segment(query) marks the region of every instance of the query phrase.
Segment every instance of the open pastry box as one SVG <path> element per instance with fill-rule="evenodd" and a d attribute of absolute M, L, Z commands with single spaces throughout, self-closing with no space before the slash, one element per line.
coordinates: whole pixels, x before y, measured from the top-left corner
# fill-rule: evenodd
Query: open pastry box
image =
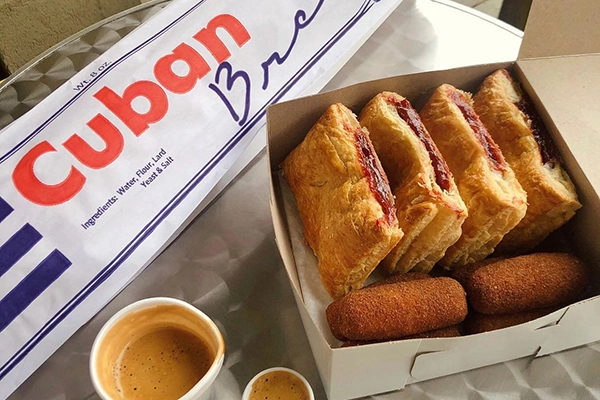
<path fill-rule="evenodd" d="M 518 61 L 399 76 L 359 84 L 333 91 L 277 104 L 268 109 L 268 152 L 271 182 L 271 208 L 277 244 L 289 276 L 299 310 L 328 398 L 332 400 L 353 398 L 400 389 L 408 384 L 522 357 L 537 357 L 600 340 L 600 245 L 600 173 L 597 167 L 600 150 L 600 103 L 597 96 L 600 90 L 600 54 L 595 53 L 600 45 L 600 32 L 594 20 L 596 5 L 594 0 L 580 0 L 568 10 L 562 2 L 533 1 Z M 300 270 L 308 264 L 315 263 L 314 257 L 302 239 L 302 230 L 280 170 L 280 164 L 330 104 L 340 102 L 357 113 L 368 100 L 381 91 L 394 91 L 408 98 L 418 111 L 433 89 L 445 82 L 474 94 L 484 77 L 499 68 L 507 68 L 520 83 L 534 103 L 562 156 L 564 165 L 576 187 L 582 207 L 559 233 L 568 238 L 573 252 L 583 259 L 594 272 L 593 293 L 586 299 L 524 324 L 478 334 L 451 338 L 410 339 L 343 348 L 328 330 L 323 309 L 319 310 L 318 300 L 307 294 L 306 279 L 312 279 Z"/>

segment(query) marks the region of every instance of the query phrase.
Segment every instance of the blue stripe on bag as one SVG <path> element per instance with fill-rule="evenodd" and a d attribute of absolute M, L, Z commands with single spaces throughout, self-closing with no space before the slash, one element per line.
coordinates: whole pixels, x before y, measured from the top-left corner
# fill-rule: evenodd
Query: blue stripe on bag
<path fill-rule="evenodd" d="M 63 255 L 60 251 L 55 249 L 39 264 L 0 301 L 0 333 L 46 289 L 64 272 L 72 265 L 71 261 Z"/>
<path fill-rule="evenodd" d="M 37 230 L 27 223 L 20 229 L 6 242 L 0 247 L 0 277 L 5 273 L 37 243 L 43 237 Z M 1 205 L 0 207 L 0 214 L 1 212 Z"/>
<path fill-rule="evenodd" d="M 0 198 L 0 222 L 2 222 L 13 210 L 13 209 L 1 196 Z"/>

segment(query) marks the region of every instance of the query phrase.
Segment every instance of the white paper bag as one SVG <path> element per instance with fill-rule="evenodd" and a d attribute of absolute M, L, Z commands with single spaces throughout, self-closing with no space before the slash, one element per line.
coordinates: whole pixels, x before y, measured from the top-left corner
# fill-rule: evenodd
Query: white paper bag
<path fill-rule="evenodd" d="M 198 206 L 256 135 L 264 136 L 265 109 L 270 103 L 319 91 L 398 4 L 401 0 L 280 0 L 212 0 L 191 1 L 177 0 L 113 47 L 0 134 L 0 378 L 0 397 L 4 399 L 74 332 L 114 296 L 150 262 L 194 214 Z"/>

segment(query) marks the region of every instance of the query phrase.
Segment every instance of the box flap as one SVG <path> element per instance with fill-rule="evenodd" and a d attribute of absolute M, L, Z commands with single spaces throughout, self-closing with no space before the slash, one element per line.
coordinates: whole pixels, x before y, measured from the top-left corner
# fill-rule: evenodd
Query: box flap
<path fill-rule="evenodd" d="M 565 1 L 549 0 L 534 0 L 531 6 L 519 55 L 519 59 L 554 56 L 595 53 L 600 52 L 600 27 L 597 21 L 598 4 L 597 0 L 569 0 Z"/>
<path fill-rule="evenodd" d="M 544 337 L 545 339 L 541 346 L 539 351 L 535 356 L 542 356 L 574 347 L 582 343 L 588 343 L 596 341 L 600 336 L 600 303 L 596 299 L 590 299 L 575 304 L 567 308 L 562 317 L 557 323 L 546 327 L 540 328 L 549 332 Z"/>
<path fill-rule="evenodd" d="M 335 384 L 330 385 L 328 392 L 328 400 L 339 400 L 367 396 L 373 394 L 395 391 L 404 388 L 407 382 L 412 362 L 412 357 L 418 350 L 421 340 L 410 340 L 386 342 L 335 349 L 333 353 L 332 370 L 332 379 Z"/>
<path fill-rule="evenodd" d="M 434 340 L 425 340 L 420 347 L 411 370 L 411 382 L 417 382 L 446 375 L 460 371 L 464 371 L 517 358 L 536 355 L 539 351 L 540 343 L 546 341 L 545 336 L 549 331 L 538 330 L 539 328 L 550 325 L 554 326 L 564 313 L 557 311 L 528 323 L 465 337 L 449 338 Z"/>
<path fill-rule="evenodd" d="M 597 171 L 598 161 L 598 155 L 600 151 L 600 127 L 598 123 L 600 116 L 600 104 L 597 100 L 597 95 L 600 91 L 600 54 L 592 55 L 540 59 L 522 60 L 518 61 L 518 66 L 526 80 L 521 79 L 523 86 L 530 95 L 539 99 L 539 103 L 544 105 L 537 110 L 543 115 L 545 121 L 552 120 L 554 127 L 548 126 L 561 134 L 554 141 L 566 162 L 574 166 L 576 160 L 594 189 L 600 194 L 600 175 Z"/>

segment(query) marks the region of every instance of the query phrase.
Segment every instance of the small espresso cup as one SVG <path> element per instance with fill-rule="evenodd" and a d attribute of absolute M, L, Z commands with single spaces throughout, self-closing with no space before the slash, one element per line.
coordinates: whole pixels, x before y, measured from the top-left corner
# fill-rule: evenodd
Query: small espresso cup
<path fill-rule="evenodd" d="M 90 374 L 95 389 L 100 398 L 107 400 L 159 399 L 202 400 L 210 399 L 212 386 L 223 364 L 225 348 L 224 340 L 218 328 L 210 318 L 190 304 L 174 298 L 157 297 L 137 301 L 122 309 L 106 322 L 99 332 L 92 346 L 90 357 Z"/>
<path fill-rule="evenodd" d="M 242 396 L 242 400 L 286 399 L 287 400 L 314 400 L 314 394 L 310 385 L 306 378 L 296 371 L 292 369 L 284 367 L 274 367 L 262 371 L 253 377 L 247 385 Z"/>

